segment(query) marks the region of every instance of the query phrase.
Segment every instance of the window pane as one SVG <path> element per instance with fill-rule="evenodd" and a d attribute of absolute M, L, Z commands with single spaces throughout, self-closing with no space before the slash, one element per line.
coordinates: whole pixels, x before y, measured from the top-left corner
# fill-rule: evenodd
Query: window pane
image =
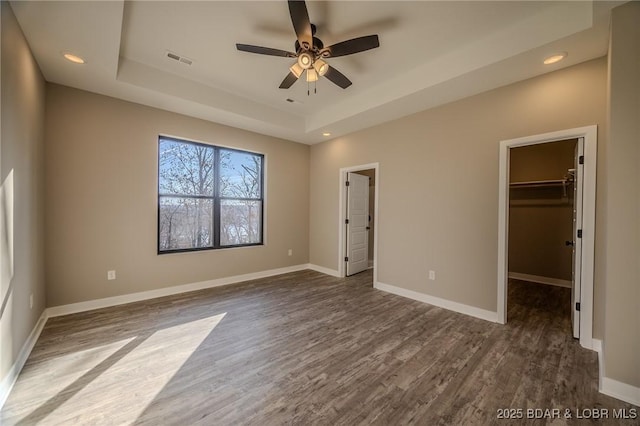
<path fill-rule="evenodd" d="M 249 153 L 220 149 L 220 194 L 222 197 L 245 198 L 261 198 L 261 194 L 262 156 Z"/>
<path fill-rule="evenodd" d="M 159 251 L 208 247 L 213 246 L 213 227 L 212 223 L 213 201 L 209 199 L 201 199 L 170 197 L 160 197 L 160 215 Z"/>
<path fill-rule="evenodd" d="M 262 202 L 258 201 L 236 200 L 221 200 L 221 207 L 220 244 L 223 246 L 245 244 L 261 243 L 261 226 Z"/>
<path fill-rule="evenodd" d="M 189 195 L 202 195 L 209 196 L 213 195 L 214 179 L 214 149 L 210 147 L 171 140 L 160 139 L 159 148 L 159 194 Z"/>
<path fill-rule="evenodd" d="M 159 210 L 158 225 L 158 245 L 160 253 L 181 250 L 211 249 L 263 243 L 262 212 L 264 207 L 263 192 L 264 155 L 159 136 L 158 189 Z"/>

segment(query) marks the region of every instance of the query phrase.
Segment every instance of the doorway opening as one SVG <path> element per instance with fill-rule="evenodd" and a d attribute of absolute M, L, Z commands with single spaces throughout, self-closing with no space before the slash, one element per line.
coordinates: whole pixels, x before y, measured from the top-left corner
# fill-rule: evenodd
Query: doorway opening
<path fill-rule="evenodd" d="M 592 327 L 593 303 L 593 278 L 595 214 L 595 181 L 597 126 L 580 128 L 510 140 L 501 142 L 500 151 L 498 302 L 498 320 L 507 323 L 507 305 L 510 279 L 518 281 L 513 284 L 526 291 L 533 289 L 534 283 L 571 288 L 567 289 L 543 290 L 551 294 L 566 295 L 566 300 L 572 300 L 565 308 L 572 321 L 572 335 L 580 340 L 581 346 L 593 349 Z"/>
<path fill-rule="evenodd" d="M 378 208 L 379 166 L 377 162 L 363 165 L 344 168 L 340 170 L 339 232 L 339 276 L 343 277 L 353 275 L 373 268 L 373 283 L 377 281 L 377 248 Z"/>
<path fill-rule="evenodd" d="M 541 306 L 554 306 L 558 323 L 567 324 L 570 319 L 573 337 L 579 338 L 579 312 L 575 308 L 576 300 L 579 300 L 580 281 L 575 272 L 580 269 L 575 260 L 580 258 L 581 242 L 574 237 L 581 227 L 582 209 L 581 198 L 582 180 L 582 170 L 579 160 L 584 144 L 584 138 L 574 139 L 516 147 L 509 150 L 509 204 L 508 227 L 508 275 L 509 293 L 507 312 L 512 308 L 509 298 L 520 298 L 519 305 L 526 305 L 528 298 L 533 304 L 536 299 Z M 557 289 L 544 288 L 540 285 L 562 287 Z"/>

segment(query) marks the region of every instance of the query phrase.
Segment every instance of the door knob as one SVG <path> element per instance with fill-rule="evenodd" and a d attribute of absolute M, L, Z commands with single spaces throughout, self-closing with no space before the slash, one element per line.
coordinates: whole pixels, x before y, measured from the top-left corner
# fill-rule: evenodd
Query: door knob
<path fill-rule="evenodd" d="M 568 246 L 574 246 L 574 241 L 569 241 L 568 239 L 566 242 L 565 240 L 565 245 Z"/>

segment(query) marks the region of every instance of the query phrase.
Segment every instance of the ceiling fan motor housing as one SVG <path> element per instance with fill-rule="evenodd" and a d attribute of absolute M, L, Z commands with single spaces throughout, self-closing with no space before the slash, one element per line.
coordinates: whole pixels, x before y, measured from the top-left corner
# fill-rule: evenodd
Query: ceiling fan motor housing
<path fill-rule="evenodd" d="M 324 43 L 318 38 L 314 36 L 312 40 L 313 40 L 313 45 L 311 49 L 303 49 L 298 40 L 295 41 L 295 48 L 294 50 L 298 53 L 299 53 L 306 50 L 314 52 L 317 55 L 319 55 L 324 47 Z"/>

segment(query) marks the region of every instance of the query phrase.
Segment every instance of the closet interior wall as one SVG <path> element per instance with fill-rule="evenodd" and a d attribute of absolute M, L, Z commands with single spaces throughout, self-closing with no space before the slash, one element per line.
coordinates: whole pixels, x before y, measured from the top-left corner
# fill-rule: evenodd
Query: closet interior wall
<path fill-rule="evenodd" d="M 572 240 L 573 230 L 573 193 L 574 189 L 572 171 L 575 166 L 575 150 L 577 139 L 514 148 L 510 150 L 510 195 L 509 218 L 509 275 L 540 277 L 544 281 L 551 281 L 569 286 L 572 278 L 572 248 L 565 243 Z"/>

